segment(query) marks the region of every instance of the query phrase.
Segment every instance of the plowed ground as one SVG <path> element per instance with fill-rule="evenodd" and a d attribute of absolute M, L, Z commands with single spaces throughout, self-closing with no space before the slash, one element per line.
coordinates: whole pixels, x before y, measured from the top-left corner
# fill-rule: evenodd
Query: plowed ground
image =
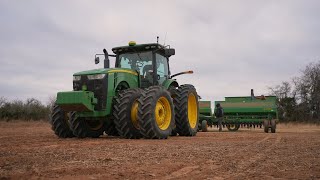
<path fill-rule="evenodd" d="M 286 179 L 320 179 L 320 127 L 307 125 L 279 125 L 276 134 L 264 133 L 262 129 L 241 129 L 237 132 L 229 132 L 225 129 L 220 133 L 215 129 L 208 129 L 212 132 L 199 132 L 196 137 L 171 137 L 166 140 L 148 140 L 144 139 L 136 140 L 121 139 L 117 137 L 110 137 L 106 135 L 96 139 L 79 139 L 75 138 L 67 139 L 58 139 L 51 130 L 49 124 L 44 122 L 0 122 L 0 179 L 46 179 L 50 178 L 67 179 L 187 179 Z"/>

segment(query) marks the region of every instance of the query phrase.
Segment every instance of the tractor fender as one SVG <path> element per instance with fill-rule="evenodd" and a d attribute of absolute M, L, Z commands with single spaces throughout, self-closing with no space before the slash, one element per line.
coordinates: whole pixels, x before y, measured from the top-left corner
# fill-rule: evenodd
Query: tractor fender
<path fill-rule="evenodd" d="M 163 86 L 167 89 L 169 89 L 171 87 L 178 87 L 179 85 L 177 81 L 173 79 L 169 79 L 165 80 L 162 84 L 162 86 Z"/>

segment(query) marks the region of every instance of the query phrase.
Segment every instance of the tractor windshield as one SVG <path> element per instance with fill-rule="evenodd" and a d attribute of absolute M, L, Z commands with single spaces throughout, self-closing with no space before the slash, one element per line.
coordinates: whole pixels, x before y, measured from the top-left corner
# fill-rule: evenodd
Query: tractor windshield
<path fill-rule="evenodd" d="M 118 67 L 121 68 L 126 68 L 138 71 L 141 77 L 142 86 L 147 87 L 148 87 L 154 84 L 153 77 L 154 74 L 153 69 L 152 57 L 153 55 L 151 51 L 147 51 L 149 52 L 136 52 L 124 53 L 119 55 L 118 63 Z M 155 54 L 156 62 L 156 69 L 157 80 L 159 84 L 162 84 L 165 80 L 169 78 L 169 72 L 167 58 L 157 53 Z"/>
<path fill-rule="evenodd" d="M 142 75 L 145 77 L 149 71 L 152 71 L 152 53 L 151 51 L 149 52 L 132 53 L 128 53 L 120 54 L 119 57 L 119 67 L 122 68 L 127 68 L 131 69 L 136 70 Z"/>

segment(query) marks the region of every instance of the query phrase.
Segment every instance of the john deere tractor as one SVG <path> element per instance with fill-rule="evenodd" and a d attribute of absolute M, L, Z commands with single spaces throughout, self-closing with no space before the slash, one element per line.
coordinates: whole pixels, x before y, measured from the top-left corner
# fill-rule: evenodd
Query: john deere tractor
<path fill-rule="evenodd" d="M 104 133 L 113 136 L 119 136 L 132 139 L 142 138 L 155 139 L 164 139 L 177 133 L 181 136 L 194 136 L 197 132 L 197 125 L 199 116 L 198 101 L 198 96 L 195 87 L 188 84 L 180 86 L 174 77 L 178 75 L 192 73 L 192 71 L 187 71 L 172 75 L 169 68 L 169 57 L 175 54 L 175 49 L 169 48 L 156 43 L 146 44 L 137 44 L 131 40 L 128 46 L 116 47 L 112 49 L 114 55 L 109 55 L 106 49 L 103 54 L 96 54 L 95 59 L 96 65 L 100 61 L 99 57 L 104 55 L 104 68 L 78 72 L 73 75 L 73 91 L 61 92 L 57 92 L 57 99 L 51 115 L 52 129 L 58 137 L 67 138 L 75 136 L 80 138 L 91 137 L 98 137 Z M 115 68 L 110 68 L 110 62 L 109 57 L 115 57 Z"/>

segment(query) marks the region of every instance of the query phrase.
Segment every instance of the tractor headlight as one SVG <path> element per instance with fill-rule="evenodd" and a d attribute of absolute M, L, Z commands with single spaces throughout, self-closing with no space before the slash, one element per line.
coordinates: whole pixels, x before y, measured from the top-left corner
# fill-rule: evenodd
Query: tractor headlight
<path fill-rule="evenodd" d="M 106 74 L 97 74 L 93 75 L 89 75 L 87 76 L 89 80 L 99 79 L 103 79 L 104 78 Z"/>
<path fill-rule="evenodd" d="M 73 76 L 73 81 L 77 81 L 81 80 L 81 76 Z"/>

